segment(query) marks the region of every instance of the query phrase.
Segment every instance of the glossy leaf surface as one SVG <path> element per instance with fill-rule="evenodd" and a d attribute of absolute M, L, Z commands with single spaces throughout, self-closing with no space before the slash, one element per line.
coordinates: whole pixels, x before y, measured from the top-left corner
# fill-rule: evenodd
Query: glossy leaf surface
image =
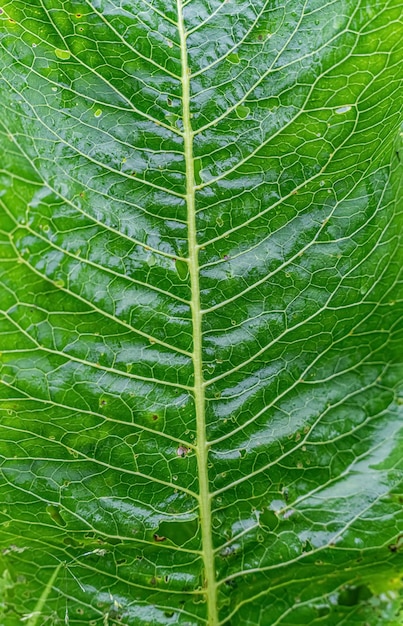
<path fill-rule="evenodd" d="M 402 509 L 402 289 L 400 124 L 402 99 L 402 9 L 398 0 L 224 0 L 5 0 L 0 15 L 1 145 L 0 200 L 0 330 L 1 354 L 0 419 L 0 614 L 3 626 L 80 625 L 294 626 L 309 625 L 401 625 Z"/>

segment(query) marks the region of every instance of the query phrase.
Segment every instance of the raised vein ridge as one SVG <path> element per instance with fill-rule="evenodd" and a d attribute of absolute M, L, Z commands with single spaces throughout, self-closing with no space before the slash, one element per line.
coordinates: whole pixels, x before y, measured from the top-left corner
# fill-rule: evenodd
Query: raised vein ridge
<path fill-rule="evenodd" d="M 180 37 L 182 76 L 182 106 L 184 137 L 184 149 L 186 169 L 186 194 L 188 229 L 189 269 L 191 288 L 191 303 L 193 335 L 194 394 L 197 428 L 197 446 L 196 450 L 199 481 L 199 500 L 202 540 L 208 620 L 208 626 L 217 626 L 219 622 L 218 616 L 216 592 L 217 588 L 215 572 L 214 553 L 212 537 L 211 502 L 207 465 L 208 449 L 206 433 L 205 398 L 202 364 L 202 319 L 199 282 L 199 247 L 197 243 L 193 141 L 194 134 L 191 123 L 190 104 L 190 75 L 188 63 L 187 36 L 183 13 L 183 0 L 177 0 L 179 39 Z"/>

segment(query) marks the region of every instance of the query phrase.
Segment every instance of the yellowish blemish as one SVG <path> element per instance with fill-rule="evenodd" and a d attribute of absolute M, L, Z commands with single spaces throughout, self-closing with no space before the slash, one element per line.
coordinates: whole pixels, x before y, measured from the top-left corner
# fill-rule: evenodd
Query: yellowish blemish
<path fill-rule="evenodd" d="M 55 52 L 56 57 L 60 59 L 61 60 L 68 60 L 71 56 L 71 55 L 70 51 L 56 48 L 54 52 Z"/>

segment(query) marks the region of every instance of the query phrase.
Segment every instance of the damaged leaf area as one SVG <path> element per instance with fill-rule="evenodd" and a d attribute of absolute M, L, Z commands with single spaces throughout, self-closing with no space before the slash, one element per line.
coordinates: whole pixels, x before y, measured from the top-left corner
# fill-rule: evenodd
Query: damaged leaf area
<path fill-rule="evenodd" d="M 402 9 L 396 0 L 121 0 L 4 0 L 0 10 L 0 620 L 4 626 L 321 626 L 397 626 L 402 624 L 403 512 L 402 465 L 403 347 L 402 266 Z"/>

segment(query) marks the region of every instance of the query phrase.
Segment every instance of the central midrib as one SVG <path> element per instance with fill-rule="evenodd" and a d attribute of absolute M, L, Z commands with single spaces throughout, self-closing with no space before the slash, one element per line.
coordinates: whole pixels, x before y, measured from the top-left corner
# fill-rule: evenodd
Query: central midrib
<path fill-rule="evenodd" d="M 212 532 L 211 499 L 209 485 L 207 464 L 208 460 L 208 450 L 206 432 L 205 403 L 205 396 L 202 363 L 202 318 L 200 300 L 199 275 L 199 247 L 197 243 L 196 215 L 195 206 L 195 185 L 193 147 L 193 131 L 191 122 L 190 103 L 190 87 L 187 44 L 187 37 L 183 15 L 182 0 L 177 0 L 179 38 L 180 36 L 182 76 L 182 104 L 184 147 L 186 170 L 186 199 L 187 207 L 189 270 L 191 289 L 191 303 L 193 335 L 194 396 L 197 428 L 197 460 L 199 483 L 199 500 L 202 543 L 208 619 L 208 626 L 218 626 L 218 618 L 214 554 Z"/>

